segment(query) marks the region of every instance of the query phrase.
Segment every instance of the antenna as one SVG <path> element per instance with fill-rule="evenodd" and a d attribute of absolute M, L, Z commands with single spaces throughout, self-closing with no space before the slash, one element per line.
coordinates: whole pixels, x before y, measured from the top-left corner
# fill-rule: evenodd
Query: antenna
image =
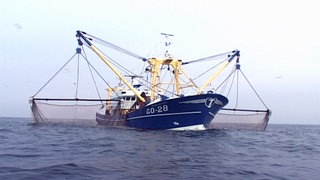
<path fill-rule="evenodd" d="M 163 35 L 167 37 L 168 36 L 175 36 L 173 34 L 163 33 L 160 34 Z"/>
<path fill-rule="evenodd" d="M 161 33 L 161 36 L 162 34 L 165 38 L 165 49 L 166 47 L 165 53 L 165 57 L 170 57 L 171 54 L 169 54 L 168 46 L 172 45 L 171 44 L 170 36 L 171 37 L 175 36 L 172 34 L 165 33 Z"/>

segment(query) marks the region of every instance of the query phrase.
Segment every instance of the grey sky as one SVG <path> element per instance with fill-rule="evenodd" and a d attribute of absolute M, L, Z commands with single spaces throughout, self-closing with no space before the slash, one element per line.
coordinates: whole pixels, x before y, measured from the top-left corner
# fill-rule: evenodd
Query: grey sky
<path fill-rule="evenodd" d="M 139 0 L 135 1 L 63 0 L 48 1 L 38 0 L 12 0 L 0 2 L 0 40 L 0 116 L 31 116 L 28 100 L 72 55 L 76 46 L 75 31 L 80 29 L 91 33 L 136 53 L 147 56 L 159 40 L 161 31 L 174 34 L 174 54 L 180 58 L 191 60 L 236 49 L 241 50 L 241 63 L 244 71 L 272 112 L 270 123 L 320 124 L 320 104 L 319 81 L 320 56 L 318 52 L 320 48 L 320 26 L 318 22 L 320 15 L 317 1 L 280 1 L 276 0 L 260 1 L 247 0 L 233 1 L 198 0 L 194 1 L 169 1 L 163 0 L 159 1 Z"/>

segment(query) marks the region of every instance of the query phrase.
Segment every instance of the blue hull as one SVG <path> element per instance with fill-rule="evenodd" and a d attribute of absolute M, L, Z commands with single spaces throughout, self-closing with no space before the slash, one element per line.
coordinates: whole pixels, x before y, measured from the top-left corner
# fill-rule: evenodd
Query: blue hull
<path fill-rule="evenodd" d="M 137 110 L 130 113 L 125 117 L 121 118 L 123 121 L 114 122 L 110 122 L 110 120 L 104 120 L 103 115 L 97 114 L 97 122 L 102 125 L 113 124 L 121 125 L 141 129 L 155 130 L 178 129 L 182 129 L 190 127 L 201 126 L 205 128 L 209 126 L 215 115 L 220 109 L 228 103 L 228 99 L 222 95 L 216 94 L 203 94 L 199 95 L 188 96 L 165 100 L 150 104 L 143 108 Z"/>

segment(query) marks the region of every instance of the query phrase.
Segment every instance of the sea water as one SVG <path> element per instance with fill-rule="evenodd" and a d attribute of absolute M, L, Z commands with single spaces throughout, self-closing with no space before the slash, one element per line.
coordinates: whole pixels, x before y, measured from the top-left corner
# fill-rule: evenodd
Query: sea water
<path fill-rule="evenodd" d="M 108 128 L 97 125 L 46 124 L 36 125 L 32 124 L 30 118 L 0 118 L 0 179 L 116 179 L 224 179 L 320 179 L 320 126 L 312 125 L 269 125 L 264 132 L 237 130 L 178 131 L 145 131 L 122 128 Z"/>

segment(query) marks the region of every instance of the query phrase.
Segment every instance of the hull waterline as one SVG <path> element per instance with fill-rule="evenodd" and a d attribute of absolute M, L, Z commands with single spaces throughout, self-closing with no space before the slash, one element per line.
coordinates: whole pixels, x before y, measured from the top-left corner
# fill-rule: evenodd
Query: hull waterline
<path fill-rule="evenodd" d="M 111 126 L 125 126 L 139 129 L 156 130 L 165 130 L 169 129 L 174 130 L 202 130 L 206 129 L 214 118 L 214 115 L 224 106 L 228 103 L 228 99 L 222 95 L 216 94 L 202 94 L 200 95 L 189 96 L 170 99 L 151 104 L 128 114 L 124 116 L 119 116 L 117 117 L 123 120 L 116 120 L 107 115 L 97 114 L 97 120 L 98 124 L 102 125 Z"/>

